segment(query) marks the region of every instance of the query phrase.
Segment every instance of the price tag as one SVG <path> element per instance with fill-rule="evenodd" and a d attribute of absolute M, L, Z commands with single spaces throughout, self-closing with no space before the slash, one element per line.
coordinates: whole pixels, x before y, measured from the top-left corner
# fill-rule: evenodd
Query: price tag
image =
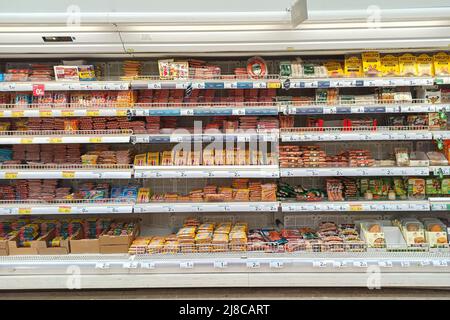
<path fill-rule="evenodd" d="M 232 109 L 232 115 L 245 115 L 245 109 L 239 108 L 238 109 L 234 108 L 236 109 Z"/>
<path fill-rule="evenodd" d="M 160 82 L 154 82 L 152 83 L 148 83 L 148 89 L 161 89 L 161 87 L 162 87 Z"/>
<path fill-rule="evenodd" d="M 194 263 L 191 261 L 186 261 L 188 262 L 184 262 L 180 263 L 180 268 L 185 269 L 192 269 L 194 267 Z"/>
<path fill-rule="evenodd" d="M 401 267 L 410 267 L 410 262 L 408 261 L 401 261 Z"/>
<path fill-rule="evenodd" d="M 420 265 L 422 266 L 426 266 L 430 265 L 430 261 L 426 260 L 422 260 L 421 262 L 420 260 Z"/>
<path fill-rule="evenodd" d="M 61 213 L 71 213 L 72 209 L 70 206 L 61 206 L 59 207 L 58 208 L 58 212 Z"/>
<path fill-rule="evenodd" d="M 39 111 L 39 116 L 42 117 L 52 117 L 52 111 Z"/>
<path fill-rule="evenodd" d="M 327 265 L 326 261 L 314 261 L 313 263 L 313 267 L 317 267 L 322 268 L 326 267 Z"/>
<path fill-rule="evenodd" d="M 448 265 L 447 261 L 445 260 L 434 260 L 433 262 L 433 266 L 438 267 L 447 267 Z"/>
<path fill-rule="evenodd" d="M 185 116 L 193 116 L 194 114 L 194 110 L 192 109 L 187 109 L 181 108 L 180 111 L 180 115 Z"/>
<path fill-rule="evenodd" d="M 16 172 L 6 172 L 5 175 L 5 179 L 17 179 L 18 175 L 18 173 Z"/>
<path fill-rule="evenodd" d="M 155 263 L 153 262 L 145 262 L 141 263 L 141 268 L 148 269 L 155 269 L 156 267 Z"/>
<path fill-rule="evenodd" d="M 127 116 L 127 110 L 116 110 L 116 116 Z"/>
<path fill-rule="evenodd" d="M 22 111 L 12 111 L 12 117 L 24 117 L 24 112 Z"/>
<path fill-rule="evenodd" d="M 58 143 L 62 143 L 62 138 L 50 138 L 49 141 L 49 143 L 55 144 Z"/>
<path fill-rule="evenodd" d="M 276 269 L 283 268 L 283 264 L 284 265 L 282 261 L 270 261 L 269 265 L 271 269 L 272 268 Z"/>
<path fill-rule="evenodd" d="M 347 266 L 347 263 L 344 261 L 333 261 L 333 267 L 338 268 L 342 268 Z"/>
<path fill-rule="evenodd" d="M 258 261 L 248 261 L 246 264 L 247 268 L 251 268 L 253 269 L 260 268 L 260 262 Z"/>
<path fill-rule="evenodd" d="M 19 214 L 31 214 L 31 208 L 19 208 L 18 211 Z"/>
<path fill-rule="evenodd" d="M 89 137 L 89 142 L 92 143 L 100 143 L 102 142 L 102 138 L 100 137 L 91 137 L 90 139 Z"/>
<path fill-rule="evenodd" d="M 44 96 L 45 92 L 45 85 L 43 84 L 33 84 L 32 88 L 33 96 Z"/>
<path fill-rule="evenodd" d="M 75 172 L 73 171 L 64 171 L 62 172 L 62 176 L 63 178 L 67 178 L 71 179 L 75 178 Z"/>
<path fill-rule="evenodd" d="M 61 113 L 63 117 L 70 117 L 74 116 L 74 111 L 68 110 L 63 110 Z"/>
<path fill-rule="evenodd" d="M 227 267 L 228 265 L 228 263 L 224 261 L 214 261 L 214 268 L 221 269 L 223 269 Z"/>
<path fill-rule="evenodd" d="M 31 138 L 21 138 L 20 143 L 23 144 L 29 144 L 33 143 L 33 139 Z"/>
<path fill-rule="evenodd" d="M 279 82 L 268 82 L 267 84 L 267 88 L 272 89 L 276 89 L 281 88 L 281 83 Z"/>
<path fill-rule="evenodd" d="M 393 265 L 391 261 L 379 261 L 378 264 L 381 267 L 392 267 Z"/>
<path fill-rule="evenodd" d="M 109 269 L 110 266 L 109 263 L 103 263 L 99 262 L 95 264 L 95 268 L 98 269 Z"/>
<path fill-rule="evenodd" d="M 354 264 L 355 267 L 359 267 L 364 268 L 362 267 L 366 268 L 368 265 L 366 261 L 355 261 Z"/>
<path fill-rule="evenodd" d="M 361 205 L 349 205 L 350 212 L 351 211 L 361 211 L 363 210 L 363 206 Z"/>
<path fill-rule="evenodd" d="M 99 116 L 100 114 L 101 113 L 97 110 L 87 110 L 87 116 L 96 117 L 94 116 Z"/>
<path fill-rule="evenodd" d="M 128 269 L 136 269 L 138 267 L 138 263 L 134 262 L 127 262 L 123 264 L 123 268 Z"/>

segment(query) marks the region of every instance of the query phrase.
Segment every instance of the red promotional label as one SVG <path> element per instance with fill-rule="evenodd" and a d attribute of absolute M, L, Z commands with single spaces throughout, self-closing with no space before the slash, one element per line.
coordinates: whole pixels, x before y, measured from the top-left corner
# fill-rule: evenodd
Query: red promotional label
<path fill-rule="evenodd" d="M 33 96 L 44 96 L 45 92 L 45 85 L 43 84 L 34 84 L 33 87 Z"/>

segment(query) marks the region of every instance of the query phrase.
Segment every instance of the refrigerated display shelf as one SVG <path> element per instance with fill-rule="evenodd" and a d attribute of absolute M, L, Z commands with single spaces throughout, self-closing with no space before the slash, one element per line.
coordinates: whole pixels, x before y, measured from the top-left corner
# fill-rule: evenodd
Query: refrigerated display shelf
<path fill-rule="evenodd" d="M 430 201 L 426 200 L 406 200 L 384 201 L 385 200 L 360 201 L 354 200 L 356 201 L 342 201 L 302 202 L 291 202 L 287 201 L 281 202 L 281 210 L 284 212 L 328 212 L 332 211 L 343 212 L 368 212 L 373 211 L 377 212 L 390 211 L 431 211 Z"/>
<path fill-rule="evenodd" d="M 42 164 L 34 164 L 30 165 L 0 165 L 0 179 L 131 179 L 133 171 L 131 165 L 76 165 L 62 164 L 58 165 Z"/>
<path fill-rule="evenodd" d="M 61 214 L 65 215 L 70 214 L 108 214 L 133 213 L 133 202 L 125 199 L 104 199 L 102 200 L 60 200 L 48 201 L 30 200 L 14 201 L 0 200 L 0 215 L 46 215 Z"/>
<path fill-rule="evenodd" d="M 447 134 L 447 131 L 435 131 L 429 130 L 429 127 L 425 126 L 418 127 L 418 126 L 379 126 L 375 127 L 357 127 L 353 128 L 335 127 L 312 128 L 304 127 L 284 128 L 280 129 L 280 138 L 282 142 L 313 141 L 374 141 L 397 140 L 432 140 Z M 450 136 L 450 132 L 449 130 L 448 136 Z"/>
<path fill-rule="evenodd" d="M 0 131 L 0 145 L 11 144 L 60 144 L 83 143 L 129 143 L 132 134 L 132 130 L 89 130 L 69 131 L 61 130 L 35 131 L 29 130 L 31 131 Z"/>
<path fill-rule="evenodd" d="M 0 118 L 11 118 L 34 117 L 39 117 L 43 118 L 52 117 L 114 117 L 123 117 L 128 115 L 128 109 L 125 107 L 116 107 L 118 108 L 102 105 L 89 105 L 89 106 L 77 104 L 70 104 L 47 103 L 43 104 L 18 105 L 12 104 L 0 104 Z"/>
<path fill-rule="evenodd" d="M 277 165 L 257 165 L 235 166 L 230 166 L 225 165 L 221 166 L 135 166 L 134 177 L 137 178 L 200 178 L 273 178 L 278 178 L 280 173 Z"/>
<path fill-rule="evenodd" d="M 159 202 L 152 203 L 136 203 L 133 210 L 136 213 L 146 213 L 177 212 L 225 212 L 277 212 L 279 209 L 279 202 L 223 202 L 213 203 L 209 202 L 201 203 L 181 203 Z"/>
<path fill-rule="evenodd" d="M 244 132 L 226 133 L 214 132 L 214 130 L 210 133 L 202 133 L 198 134 L 194 133 L 181 133 L 185 130 L 179 129 L 174 133 L 162 134 L 134 134 L 131 138 L 131 143 L 169 143 L 192 142 L 211 142 L 215 141 L 234 142 L 247 142 L 254 141 L 277 142 L 279 139 L 279 130 L 274 130 L 267 131 L 261 130 L 257 130 L 254 132 Z"/>
<path fill-rule="evenodd" d="M 239 253 L 225 253 L 140 256 L 93 254 L 86 255 L 44 256 L 12 256 L 0 257 L 0 274 L 2 278 L 0 289 L 64 289 L 121 288 L 193 287 L 289 287 L 302 286 L 325 287 L 347 286 L 372 288 L 385 287 L 450 287 L 450 254 L 446 252 L 375 252 L 353 253 L 300 253 L 292 254 L 276 253 L 243 252 Z"/>
<path fill-rule="evenodd" d="M 361 177 L 368 176 L 427 176 L 430 174 L 431 168 L 427 167 L 326 167 L 322 168 L 280 168 L 280 177 L 321 177 L 338 176 L 336 177 L 357 176 Z M 445 170 L 446 175 L 450 170 Z M 434 169 L 436 170 L 431 172 L 438 172 L 438 169 Z"/>
<path fill-rule="evenodd" d="M 346 212 L 350 213 L 371 212 L 417 212 L 446 211 L 450 210 L 450 198 L 431 198 L 424 200 L 397 200 L 393 201 L 383 200 L 321 201 L 299 202 L 292 200 L 269 202 L 261 201 L 255 202 L 157 202 L 137 203 L 133 200 L 115 198 L 99 200 L 58 200 L 50 201 L 28 200 L 16 201 L 0 200 L 0 215 L 32 215 L 55 214 L 90 214 L 127 213 L 145 214 L 158 213 L 206 213 L 259 212 L 312 213 L 317 214 L 333 212 Z"/>
<path fill-rule="evenodd" d="M 112 81 L 81 81 L 79 82 L 75 81 L 71 82 L 66 81 L 62 82 L 55 81 L 23 82 L 0 82 L 0 92 L 21 91 L 33 91 L 33 85 L 43 85 L 44 90 L 51 91 L 69 91 L 78 90 L 82 91 L 101 90 L 128 90 L 130 87 L 130 81 Z"/>

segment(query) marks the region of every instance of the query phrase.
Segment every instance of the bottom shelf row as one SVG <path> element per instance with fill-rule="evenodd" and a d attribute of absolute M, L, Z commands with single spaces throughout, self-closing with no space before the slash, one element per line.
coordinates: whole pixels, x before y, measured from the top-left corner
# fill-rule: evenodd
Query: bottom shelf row
<path fill-rule="evenodd" d="M 247 252 L 270 253 L 316 253 L 329 252 L 360 253 L 370 251 L 390 252 L 401 251 L 425 252 L 432 251 L 449 253 L 449 221 L 444 219 L 430 218 L 368 219 L 356 220 L 352 223 L 339 223 L 325 220 L 317 223 L 313 226 L 282 226 L 281 222 L 277 220 L 277 226 L 269 225 L 257 228 L 250 228 L 248 223 L 224 219 L 214 222 L 207 219 L 201 222 L 197 217 L 187 217 L 180 228 L 150 229 L 145 228 L 140 219 L 101 219 L 97 218 L 48 220 L 40 219 L 13 219 L 0 221 L 0 255 L 57 255 L 73 253 L 81 254 L 90 253 L 104 254 L 117 253 L 127 253 L 131 255 L 213 253 L 224 253 L 228 252 L 241 253 Z"/>

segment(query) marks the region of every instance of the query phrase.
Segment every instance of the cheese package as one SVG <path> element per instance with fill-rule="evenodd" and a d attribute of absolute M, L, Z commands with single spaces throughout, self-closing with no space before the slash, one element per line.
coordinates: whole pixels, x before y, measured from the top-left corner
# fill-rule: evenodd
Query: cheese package
<path fill-rule="evenodd" d="M 430 77 L 434 76 L 433 58 L 430 55 L 426 54 L 421 54 L 417 57 L 416 61 L 417 67 L 417 75 L 425 77 L 426 76 Z"/>
<path fill-rule="evenodd" d="M 362 61 L 360 56 L 358 55 L 346 55 L 345 57 L 344 68 L 345 76 L 348 77 L 361 77 L 362 75 Z"/>
<path fill-rule="evenodd" d="M 365 76 L 379 76 L 381 73 L 381 61 L 379 52 L 365 52 L 363 53 L 362 54 L 362 58 L 363 72 Z"/>
<path fill-rule="evenodd" d="M 399 72 L 400 76 L 417 76 L 417 68 L 416 57 L 409 53 L 407 53 L 400 56 L 399 57 Z"/>
<path fill-rule="evenodd" d="M 338 61 L 329 61 L 324 64 L 327 70 L 329 78 L 330 77 L 342 77 L 344 74 L 341 63 Z"/>
<path fill-rule="evenodd" d="M 399 60 L 397 56 L 389 54 L 381 56 L 382 74 L 385 77 L 393 77 L 398 76 L 399 72 Z"/>
<path fill-rule="evenodd" d="M 147 154 L 139 154 L 135 156 L 134 163 L 135 166 L 143 166 L 147 165 Z"/>
<path fill-rule="evenodd" d="M 450 57 L 447 53 L 443 52 L 439 52 L 433 56 L 434 68 L 434 72 L 436 76 L 446 76 L 450 75 Z"/>

